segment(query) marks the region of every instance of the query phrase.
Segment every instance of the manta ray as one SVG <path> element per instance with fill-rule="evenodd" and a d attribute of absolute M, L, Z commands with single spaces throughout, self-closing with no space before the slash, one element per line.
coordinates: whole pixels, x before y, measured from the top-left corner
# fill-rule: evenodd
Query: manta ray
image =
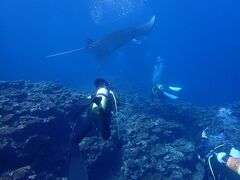
<path fill-rule="evenodd" d="M 87 45 L 84 47 L 63 52 L 47 56 L 46 58 L 49 58 L 66 54 L 78 51 L 85 50 L 86 50 L 96 55 L 97 58 L 103 58 L 107 56 L 128 42 L 140 36 L 145 36 L 150 33 L 153 28 L 155 21 L 155 16 L 152 16 L 152 17 L 149 21 L 142 25 L 135 27 L 128 28 L 116 31 L 109 34 L 102 38 L 102 39 L 94 41 L 90 39 L 87 41 Z"/>

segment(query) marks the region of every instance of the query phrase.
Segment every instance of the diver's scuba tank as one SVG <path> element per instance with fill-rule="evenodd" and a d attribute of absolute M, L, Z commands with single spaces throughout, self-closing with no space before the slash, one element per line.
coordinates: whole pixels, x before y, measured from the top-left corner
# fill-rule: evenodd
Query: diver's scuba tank
<path fill-rule="evenodd" d="M 230 169 L 236 173 L 240 176 L 240 157 L 238 156 L 234 157 L 234 155 L 232 156 L 233 155 L 231 154 L 236 154 L 237 150 L 239 155 L 239 151 L 234 148 L 232 148 L 230 154 L 231 155 L 229 155 L 224 152 L 217 153 L 217 159 L 219 163 L 220 161 L 220 163 L 225 165 L 226 167 Z M 235 153 L 232 153 L 233 151 Z"/>
<path fill-rule="evenodd" d="M 93 102 L 92 106 L 92 110 L 95 114 L 99 114 L 102 112 L 100 111 L 105 111 L 106 109 L 108 99 L 109 91 L 105 88 L 99 88 L 96 94 L 97 99 L 98 98 L 100 98 L 100 101 L 98 102 Z"/>

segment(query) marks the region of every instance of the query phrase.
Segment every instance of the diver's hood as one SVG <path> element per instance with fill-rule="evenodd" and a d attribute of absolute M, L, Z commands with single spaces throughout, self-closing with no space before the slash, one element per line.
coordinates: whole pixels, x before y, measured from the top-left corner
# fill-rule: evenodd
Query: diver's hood
<path fill-rule="evenodd" d="M 96 79 L 94 82 L 94 86 L 95 84 L 96 88 L 104 87 L 105 86 L 109 87 L 109 83 L 105 80 L 101 78 Z"/>

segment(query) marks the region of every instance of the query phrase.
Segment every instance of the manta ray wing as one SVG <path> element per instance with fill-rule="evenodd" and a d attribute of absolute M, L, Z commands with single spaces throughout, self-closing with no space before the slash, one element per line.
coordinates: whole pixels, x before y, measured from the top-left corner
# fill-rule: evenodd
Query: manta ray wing
<path fill-rule="evenodd" d="M 140 36 L 144 36 L 150 33 L 155 23 L 155 16 L 153 16 L 148 22 L 142 25 L 135 27 L 125 29 L 113 32 L 105 36 L 103 39 L 95 41 L 88 39 L 86 47 L 76 49 L 63 52 L 47 56 L 45 57 L 47 58 L 51 58 L 53 57 L 71 53 L 83 50 L 87 50 L 94 53 L 99 59 L 102 59 L 114 51 L 133 39 L 138 37 Z"/>
<path fill-rule="evenodd" d="M 136 27 L 129 28 L 121 30 L 111 33 L 103 38 L 103 39 L 93 42 L 91 44 L 88 48 L 94 52 L 96 56 L 106 56 L 112 52 L 119 48 L 128 42 L 137 37 L 146 35 L 150 33 L 155 23 L 155 16 L 153 16 L 148 22 L 140 26 Z"/>

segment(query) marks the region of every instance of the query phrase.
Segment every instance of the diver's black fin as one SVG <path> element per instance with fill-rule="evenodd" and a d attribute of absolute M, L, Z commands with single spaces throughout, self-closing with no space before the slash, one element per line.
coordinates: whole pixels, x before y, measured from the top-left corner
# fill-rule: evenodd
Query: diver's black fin
<path fill-rule="evenodd" d="M 87 172 L 85 167 L 83 158 L 78 146 L 78 145 L 71 150 L 70 150 L 68 162 L 68 180 L 88 180 L 88 177 Z"/>

